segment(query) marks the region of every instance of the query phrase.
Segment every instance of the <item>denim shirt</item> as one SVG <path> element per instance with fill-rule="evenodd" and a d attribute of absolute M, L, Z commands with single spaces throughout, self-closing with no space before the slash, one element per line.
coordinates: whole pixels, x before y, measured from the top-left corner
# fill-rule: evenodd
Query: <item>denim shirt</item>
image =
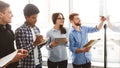
<path fill-rule="evenodd" d="M 72 63 L 75 64 L 79 64 L 77 65 L 84 64 L 91 61 L 91 53 L 89 52 L 76 53 L 76 49 L 79 48 L 83 48 L 83 47 L 88 41 L 88 33 L 90 33 L 98 31 L 96 27 L 91 27 L 81 26 L 80 29 L 80 31 L 75 30 L 74 28 L 70 31 L 69 38 L 69 49 L 71 50 L 72 54 Z"/>
<path fill-rule="evenodd" d="M 50 48 L 49 46 L 52 41 L 56 38 L 68 38 L 68 31 L 66 34 L 62 34 L 61 35 L 60 30 L 57 30 L 53 28 L 51 30 L 47 32 L 47 36 L 48 40 L 46 47 L 48 51 L 49 56 L 48 57 L 49 60 L 53 62 L 60 62 L 66 60 L 67 60 L 67 53 L 66 46 L 67 48 L 67 43 L 64 45 L 57 45 L 56 47 Z"/>

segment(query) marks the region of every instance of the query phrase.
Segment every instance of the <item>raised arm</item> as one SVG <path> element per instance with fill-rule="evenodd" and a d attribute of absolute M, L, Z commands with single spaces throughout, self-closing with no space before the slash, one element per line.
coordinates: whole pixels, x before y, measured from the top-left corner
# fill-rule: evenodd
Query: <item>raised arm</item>
<path fill-rule="evenodd" d="M 100 21 L 101 22 L 97 25 L 97 29 L 100 30 L 102 27 L 104 23 L 104 21 L 107 19 L 103 16 L 101 16 Z"/>

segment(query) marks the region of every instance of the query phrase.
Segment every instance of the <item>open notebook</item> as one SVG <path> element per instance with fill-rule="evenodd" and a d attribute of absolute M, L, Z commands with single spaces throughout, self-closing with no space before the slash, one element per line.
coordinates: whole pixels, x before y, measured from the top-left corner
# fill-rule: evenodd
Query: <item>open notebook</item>
<path fill-rule="evenodd" d="M 100 39 L 93 39 L 95 40 L 90 40 L 89 42 L 84 45 L 84 47 L 91 46 L 92 46 L 97 43 Z"/>
<path fill-rule="evenodd" d="M 15 56 L 17 54 L 18 50 L 15 51 L 10 54 L 9 54 L 2 58 L 0 58 L 0 67 L 2 67 L 12 60 Z"/>
<path fill-rule="evenodd" d="M 48 40 L 49 39 L 45 39 L 43 40 L 42 41 L 42 42 L 38 44 L 38 46 L 42 46 L 46 44 Z"/>

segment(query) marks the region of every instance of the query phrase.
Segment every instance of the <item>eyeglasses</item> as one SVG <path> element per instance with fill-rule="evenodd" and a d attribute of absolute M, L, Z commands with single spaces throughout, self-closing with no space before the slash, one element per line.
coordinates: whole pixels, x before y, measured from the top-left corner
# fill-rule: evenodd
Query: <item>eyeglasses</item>
<path fill-rule="evenodd" d="M 80 20 L 80 18 L 73 18 L 76 20 Z"/>
<path fill-rule="evenodd" d="M 56 18 L 60 20 L 65 20 L 65 18 Z"/>

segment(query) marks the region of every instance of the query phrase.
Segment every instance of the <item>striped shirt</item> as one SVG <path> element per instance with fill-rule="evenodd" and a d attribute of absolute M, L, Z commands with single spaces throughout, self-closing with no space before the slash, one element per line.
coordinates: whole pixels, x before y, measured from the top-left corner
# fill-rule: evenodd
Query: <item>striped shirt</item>
<path fill-rule="evenodd" d="M 17 48 L 20 49 L 20 48 L 27 49 L 29 53 L 29 55 L 27 57 L 20 60 L 19 63 L 20 68 L 35 68 L 36 64 L 35 66 L 34 54 L 34 50 L 35 46 L 33 44 L 33 37 L 32 32 L 29 25 L 25 22 L 24 24 L 15 31 L 15 36 Z M 42 57 L 40 48 L 42 47 L 38 46 L 38 57 L 40 65 L 42 65 Z M 33 29 L 36 35 L 41 33 L 40 32 L 40 31 L 38 27 L 34 26 Z"/>

